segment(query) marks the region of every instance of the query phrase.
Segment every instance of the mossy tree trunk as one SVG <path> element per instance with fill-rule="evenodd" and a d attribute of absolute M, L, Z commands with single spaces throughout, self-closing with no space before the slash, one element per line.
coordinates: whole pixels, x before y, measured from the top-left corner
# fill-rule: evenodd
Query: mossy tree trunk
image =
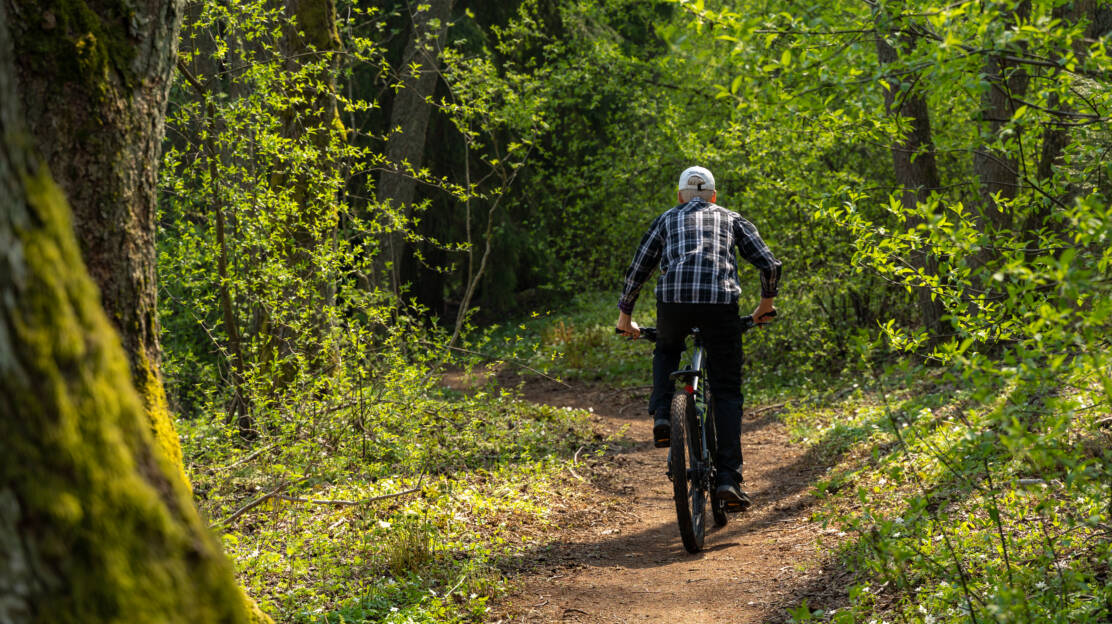
<path fill-rule="evenodd" d="M 333 355 L 324 348 L 329 320 L 326 313 L 334 298 L 334 286 L 317 265 L 318 255 L 328 249 L 322 246 L 334 244 L 339 217 L 334 140 L 345 138 L 345 131 L 338 111 L 336 85 L 341 44 L 336 22 L 337 16 L 335 0 L 285 0 L 285 9 L 294 19 L 285 30 L 282 45 L 289 74 L 303 73 L 292 98 L 293 104 L 284 113 L 284 134 L 295 145 L 310 142 L 317 155 L 309 167 L 286 167 L 272 176 L 271 185 L 273 189 L 289 189 L 296 210 L 283 215 L 284 240 L 281 250 L 283 260 L 300 282 L 285 295 L 306 313 L 305 326 L 291 327 L 286 320 L 276 320 L 266 311 L 259 311 L 258 331 L 264 338 L 261 358 L 273 372 L 273 394 L 284 393 L 297 372 L 296 355 L 303 356 L 307 367 L 315 373 L 335 364 Z M 280 359 L 276 366 L 269 361 L 275 357 Z"/>
<path fill-rule="evenodd" d="M 162 451 L 151 432 L 143 403 L 132 383 L 125 352 L 99 301 L 98 289 L 84 268 L 65 196 L 53 180 L 44 160 L 37 158 L 21 109 L 7 4 L 0 1 L 0 250 L 0 435 L 5 449 L 0 455 L 0 622 L 98 623 L 109 622 L 226 623 L 260 621 L 236 585 L 231 567 L 194 507 L 178 462 Z"/>
<path fill-rule="evenodd" d="M 164 117 L 182 12 L 181 0 L 42 0 L 34 2 L 2 0 L 9 3 L 17 88 L 33 144 L 69 201 L 84 263 L 99 288 L 104 309 L 121 336 L 136 386 L 140 390 L 158 435 L 172 458 L 180 459 L 180 451 L 166 406 L 160 371 L 161 359 L 157 310 L 155 234 L 157 170 L 164 129 Z"/>

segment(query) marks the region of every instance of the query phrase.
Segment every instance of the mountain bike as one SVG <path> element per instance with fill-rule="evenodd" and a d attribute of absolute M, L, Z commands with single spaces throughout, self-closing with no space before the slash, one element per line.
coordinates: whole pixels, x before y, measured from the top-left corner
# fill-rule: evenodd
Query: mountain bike
<path fill-rule="evenodd" d="M 702 382 L 707 378 L 706 363 L 706 351 L 699 328 L 691 331 L 693 347 L 686 367 L 671 373 L 671 379 L 683 382 L 683 389 L 674 395 L 670 410 L 671 430 L 667 475 L 672 482 L 679 529 L 684 546 L 691 553 L 699 552 L 703 547 L 705 532 L 705 510 L 709 499 L 713 519 L 716 526 L 725 526 L 729 519 L 727 507 L 716 495 L 717 473 L 716 465 L 717 439 L 712 399 L 708 385 Z M 740 332 L 744 333 L 758 325 L 751 316 L 742 316 Z M 657 337 L 655 327 L 641 328 L 641 338 L 655 342 Z M 773 310 L 767 317 L 776 316 Z"/>

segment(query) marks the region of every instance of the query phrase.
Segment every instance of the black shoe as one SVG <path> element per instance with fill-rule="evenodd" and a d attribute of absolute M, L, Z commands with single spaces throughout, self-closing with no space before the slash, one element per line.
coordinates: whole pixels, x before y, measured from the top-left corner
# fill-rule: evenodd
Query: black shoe
<path fill-rule="evenodd" d="M 727 482 L 718 485 L 715 493 L 717 498 L 723 503 L 724 507 L 727 512 L 740 512 L 748 510 L 751 506 L 752 502 L 748 494 L 735 483 Z"/>
<path fill-rule="evenodd" d="M 666 418 L 657 418 L 654 420 L 653 435 L 654 446 L 658 448 L 666 448 L 670 446 L 670 441 L 671 429 L 670 420 Z"/>

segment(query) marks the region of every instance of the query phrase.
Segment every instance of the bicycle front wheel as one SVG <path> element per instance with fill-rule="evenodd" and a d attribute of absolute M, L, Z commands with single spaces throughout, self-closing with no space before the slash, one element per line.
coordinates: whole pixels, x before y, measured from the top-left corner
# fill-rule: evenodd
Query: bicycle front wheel
<path fill-rule="evenodd" d="M 705 490 L 702 481 L 702 446 L 700 426 L 693 399 L 687 392 L 680 392 L 674 396 L 671 407 L 671 437 L 669 454 L 678 524 L 684 547 L 691 553 L 697 553 L 703 547 L 705 530 Z"/>

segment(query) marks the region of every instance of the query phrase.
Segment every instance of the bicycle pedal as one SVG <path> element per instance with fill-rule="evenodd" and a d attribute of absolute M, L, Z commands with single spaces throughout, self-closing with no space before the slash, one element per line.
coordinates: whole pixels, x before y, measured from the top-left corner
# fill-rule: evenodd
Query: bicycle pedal
<path fill-rule="evenodd" d="M 742 500 L 736 500 L 722 501 L 723 509 L 729 513 L 737 513 L 744 512 L 750 509 L 752 504 L 750 500 L 746 499 Z"/>

